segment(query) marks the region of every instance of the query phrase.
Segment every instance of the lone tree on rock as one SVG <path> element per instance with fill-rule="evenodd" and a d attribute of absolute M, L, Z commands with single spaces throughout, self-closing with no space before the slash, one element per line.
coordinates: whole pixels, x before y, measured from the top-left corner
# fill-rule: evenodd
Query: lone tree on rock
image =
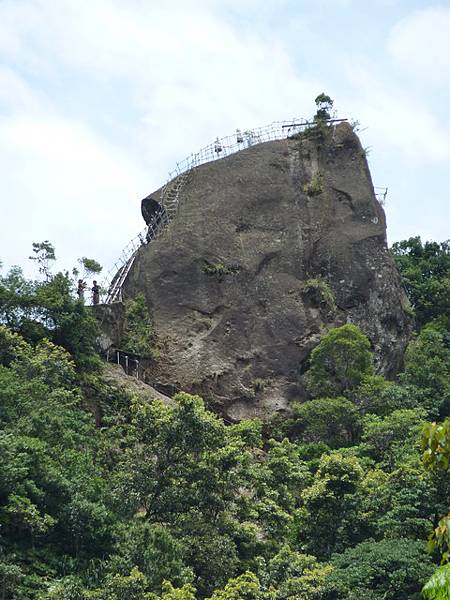
<path fill-rule="evenodd" d="M 317 107 L 317 111 L 314 117 L 314 121 L 318 123 L 324 123 L 331 118 L 331 112 L 334 102 L 331 98 L 323 92 L 317 96 L 315 100 L 315 103 Z"/>

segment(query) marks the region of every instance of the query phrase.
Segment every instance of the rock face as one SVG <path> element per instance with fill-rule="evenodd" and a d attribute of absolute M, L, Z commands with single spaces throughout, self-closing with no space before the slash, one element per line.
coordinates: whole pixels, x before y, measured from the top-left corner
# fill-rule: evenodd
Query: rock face
<path fill-rule="evenodd" d="M 230 156 L 196 168 L 181 192 L 178 214 L 161 236 L 140 250 L 124 286 L 124 297 L 143 292 L 154 318 L 161 354 L 148 378 L 159 389 L 179 388 L 202 395 L 211 406 L 234 419 L 257 416 L 266 418 L 277 411 L 288 410 L 292 401 L 306 397 L 302 379 L 310 352 L 328 329 L 351 321 L 359 326 L 372 341 L 378 371 L 391 377 L 399 368 L 410 331 L 409 320 L 404 311 L 406 300 L 399 283 L 399 277 L 387 250 L 385 214 L 375 196 L 362 144 L 346 122 L 329 131 L 325 139 L 308 135 L 255 145 Z M 159 190 L 143 201 L 143 216 L 152 214 Z"/>

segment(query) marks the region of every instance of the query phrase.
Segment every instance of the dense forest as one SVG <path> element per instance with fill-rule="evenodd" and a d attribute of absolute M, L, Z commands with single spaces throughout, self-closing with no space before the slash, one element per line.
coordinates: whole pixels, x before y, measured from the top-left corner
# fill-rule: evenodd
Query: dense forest
<path fill-rule="evenodd" d="M 450 476 L 450 243 L 426 242 L 414 237 L 391 248 L 410 302 L 416 330 L 406 352 L 403 371 L 394 382 L 377 375 L 368 338 L 351 323 L 329 331 L 312 352 L 306 378 L 310 399 L 294 406 L 292 417 L 263 424 L 255 420 L 229 424 L 207 409 L 201 398 L 180 392 L 171 403 L 150 402 L 105 380 L 105 366 L 96 349 L 97 325 L 91 309 L 76 298 L 74 281 L 68 273 L 51 273 L 52 245 L 34 245 L 42 278 L 29 281 L 17 267 L 0 277 L 0 600 L 88 600 L 213 599 L 398 600 L 450 598 Z M 130 337 L 146 336 L 139 319 L 130 319 Z"/>

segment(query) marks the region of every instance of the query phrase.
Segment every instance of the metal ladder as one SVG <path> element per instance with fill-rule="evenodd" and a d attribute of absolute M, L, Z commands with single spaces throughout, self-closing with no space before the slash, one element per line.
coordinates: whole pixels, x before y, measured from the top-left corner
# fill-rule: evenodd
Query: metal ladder
<path fill-rule="evenodd" d="M 175 217 L 178 207 L 180 193 L 188 181 L 192 173 L 192 168 L 191 168 L 166 184 L 161 191 L 160 199 L 160 203 L 164 208 L 169 222 Z"/>
<path fill-rule="evenodd" d="M 121 267 L 117 274 L 117 276 L 109 290 L 107 295 L 106 302 L 108 304 L 122 300 L 122 297 L 121 293 L 123 284 L 133 264 L 137 254 L 137 249 L 127 260 L 125 264 Z"/>
<path fill-rule="evenodd" d="M 122 287 L 132 267 L 140 248 L 145 245 L 156 239 L 175 216 L 178 208 L 180 193 L 192 174 L 192 167 L 170 181 L 162 188 L 160 198 L 161 210 L 154 214 L 146 229 L 142 232 L 127 245 L 115 265 L 116 273 L 112 276 L 111 283 L 107 284 L 108 291 L 106 297 L 105 303 L 109 304 L 122 301 Z"/>

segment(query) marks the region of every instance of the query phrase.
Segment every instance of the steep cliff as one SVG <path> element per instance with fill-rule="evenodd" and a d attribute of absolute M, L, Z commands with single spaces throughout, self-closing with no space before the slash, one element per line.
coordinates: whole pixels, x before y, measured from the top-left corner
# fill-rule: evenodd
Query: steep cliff
<path fill-rule="evenodd" d="M 374 194 L 370 173 L 360 141 L 346 122 L 329 131 L 325 137 L 304 134 L 295 138 L 259 144 L 222 159 L 195 168 L 183 189 L 177 215 L 159 238 L 141 249 L 124 285 L 124 298 L 143 292 L 152 313 L 159 341 L 160 356 L 148 375 L 158 389 L 172 386 L 201 394 L 210 404 L 236 420 L 245 416 L 266 417 L 278 410 L 288 409 L 291 401 L 305 397 L 302 379 L 310 352 L 327 329 L 349 322 L 359 325 L 372 342 L 379 372 L 392 376 L 400 365 L 410 329 L 398 275 L 387 250 L 385 214 Z M 143 216 L 150 219 L 159 198 L 159 190 L 143 201 Z"/>

